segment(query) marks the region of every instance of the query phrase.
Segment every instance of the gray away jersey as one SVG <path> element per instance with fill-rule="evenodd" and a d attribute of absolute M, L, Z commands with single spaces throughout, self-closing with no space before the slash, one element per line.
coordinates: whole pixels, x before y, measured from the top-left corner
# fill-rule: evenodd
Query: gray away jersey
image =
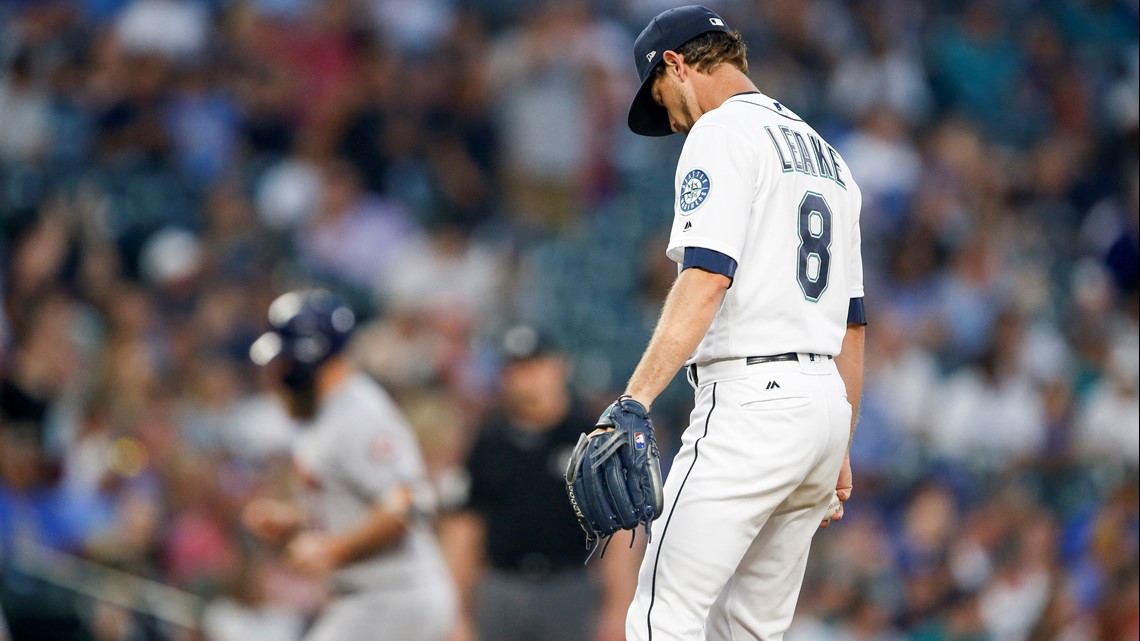
<path fill-rule="evenodd" d="M 424 480 L 425 471 L 419 448 L 413 433 L 386 392 L 368 376 L 358 373 L 348 379 L 324 401 L 315 420 L 302 430 L 293 447 L 294 462 L 305 485 L 305 499 L 313 527 L 336 534 L 357 526 L 377 502 L 388 501 L 394 489 L 402 485 L 414 485 Z M 425 522 L 413 520 L 405 537 L 395 545 L 376 554 L 348 565 L 335 572 L 332 586 L 334 590 L 352 592 L 403 589 L 434 585 L 447 581 L 447 571 L 435 537 Z"/>

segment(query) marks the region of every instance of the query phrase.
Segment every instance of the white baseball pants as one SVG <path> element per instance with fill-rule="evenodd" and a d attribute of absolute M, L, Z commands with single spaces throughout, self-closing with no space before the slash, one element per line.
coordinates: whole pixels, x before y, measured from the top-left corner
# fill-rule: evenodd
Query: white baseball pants
<path fill-rule="evenodd" d="M 780 641 L 791 622 L 803 578 L 810 544 L 832 496 L 848 442 L 851 411 L 843 382 L 830 358 L 800 354 L 798 360 L 747 365 L 743 358 L 697 366 L 696 404 L 665 484 L 665 509 L 652 526 L 652 538 L 642 563 L 636 593 L 627 616 L 626 641 Z"/>

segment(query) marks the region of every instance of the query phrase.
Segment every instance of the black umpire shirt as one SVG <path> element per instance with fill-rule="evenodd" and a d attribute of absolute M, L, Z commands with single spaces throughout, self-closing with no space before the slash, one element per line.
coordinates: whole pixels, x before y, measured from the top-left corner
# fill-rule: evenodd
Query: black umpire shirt
<path fill-rule="evenodd" d="M 570 506 L 565 487 L 564 474 L 567 460 L 584 429 L 593 427 L 595 419 L 586 414 L 577 402 L 573 402 L 567 416 L 553 428 L 540 432 L 526 432 L 513 425 L 509 419 L 499 414 L 483 424 L 466 463 L 471 483 L 467 508 L 482 516 L 486 524 L 488 561 L 494 569 L 537 579 L 571 569 L 580 569 L 586 556 L 585 537 Z"/>

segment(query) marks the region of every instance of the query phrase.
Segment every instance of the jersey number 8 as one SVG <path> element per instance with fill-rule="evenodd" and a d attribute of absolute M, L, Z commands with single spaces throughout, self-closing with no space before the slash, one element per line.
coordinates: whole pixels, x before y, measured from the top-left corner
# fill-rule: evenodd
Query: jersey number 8
<path fill-rule="evenodd" d="M 832 234 L 832 213 L 823 196 L 817 193 L 808 191 L 800 202 L 798 225 L 800 243 L 798 251 L 797 279 L 806 299 L 816 303 L 827 287 L 831 257 L 830 247 Z"/>

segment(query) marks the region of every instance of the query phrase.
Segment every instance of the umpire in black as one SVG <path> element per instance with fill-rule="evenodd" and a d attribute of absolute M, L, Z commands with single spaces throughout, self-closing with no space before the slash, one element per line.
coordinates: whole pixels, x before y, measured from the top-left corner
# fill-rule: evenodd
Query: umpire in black
<path fill-rule="evenodd" d="M 613 641 L 624 639 L 624 617 L 635 586 L 638 558 L 622 544 L 613 546 L 603 561 L 584 568 L 584 536 L 566 502 L 564 474 L 567 460 L 582 431 L 591 431 L 597 418 L 574 397 L 568 386 L 569 365 L 548 334 L 530 325 L 509 328 L 500 341 L 503 364 L 498 408 L 480 427 L 465 466 L 471 485 L 465 507 L 444 520 L 442 534 L 461 592 L 465 619 L 452 641 Z"/>

